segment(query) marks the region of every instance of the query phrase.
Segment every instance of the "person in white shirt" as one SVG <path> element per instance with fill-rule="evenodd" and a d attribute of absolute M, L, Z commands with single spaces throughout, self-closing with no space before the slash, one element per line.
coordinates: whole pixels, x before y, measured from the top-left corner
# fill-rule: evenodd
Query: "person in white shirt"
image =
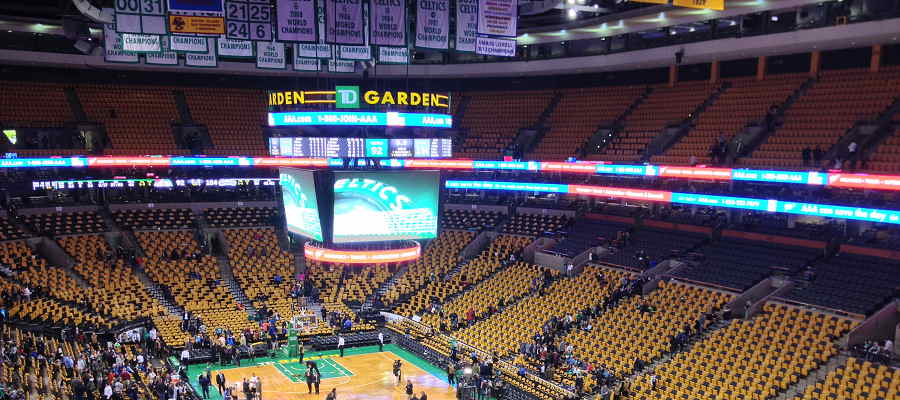
<path fill-rule="evenodd" d="M 383 350 L 384 340 L 384 336 L 382 332 L 379 332 L 378 334 L 379 346 L 379 352 L 382 352 Z"/>
<path fill-rule="evenodd" d="M 186 347 L 181 353 L 181 363 L 184 365 L 188 364 L 187 363 L 187 361 L 190 357 L 190 352 L 189 352 Z"/>
<path fill-rule="evenodd" d="M 157 339 L 158 335 L 158 333 L 156 329 L 154 328 L 152 328 L 149 333 L 149 335 L 150 339 L 155 341 Z"/>
<path fill-rule="evenodd" d="M 339 334 L 338 339 L 338 347 L 340 352 L 340 356 L 343 357 L 344 356 L 344 352 L 345 340 L 343 336 Z"/>
<path fill-rule="evenodd" d="M 107 384 L 106 383 L 104 390 L 104 397 L 108 400 L 113 396 L 113 389 L 111 385 Z"/>
<path fill-rule="evenodd" d="M 894 346 L 893 342 L 889 339 L 887 339 L 886 341 L 885 339 L 884 350 L 885 352 L 889 353 L 893 352 L 893 348 Z"/>

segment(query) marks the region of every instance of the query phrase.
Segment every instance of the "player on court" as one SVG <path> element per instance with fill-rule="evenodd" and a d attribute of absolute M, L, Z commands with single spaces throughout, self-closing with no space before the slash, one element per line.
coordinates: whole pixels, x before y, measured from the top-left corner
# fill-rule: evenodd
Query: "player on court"
<path fill-rule="evenodd" d="M 393 364 L 393 374 L 397 379 L 397 385 L 401 384 L 402 378 L 402 373 L 401 368 L 402 364 L 400 360 L 398 358 Z"/>

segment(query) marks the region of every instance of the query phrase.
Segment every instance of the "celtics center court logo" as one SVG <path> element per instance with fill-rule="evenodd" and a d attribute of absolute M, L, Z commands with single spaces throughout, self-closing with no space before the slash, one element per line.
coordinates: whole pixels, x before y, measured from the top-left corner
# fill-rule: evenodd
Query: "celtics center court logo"
<path fill-rule="evenodd" d="M 409 196 L 399 191 L 397 187 L 375 179 L 363 178 L 346 178 L 336 180 L 334 186 L 334 233 L 335 237 L 361 237 L 372 240 L 388 240 L 393 239 L 426 237 L 432 233 L 436 227 L 436 216 L 431 208 L 415 208 L 414 203 Z"/>

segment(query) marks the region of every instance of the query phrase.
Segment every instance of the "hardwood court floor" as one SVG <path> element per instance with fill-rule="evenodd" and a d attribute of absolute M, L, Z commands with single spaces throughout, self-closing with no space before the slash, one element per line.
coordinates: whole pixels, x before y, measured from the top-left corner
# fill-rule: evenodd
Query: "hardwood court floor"
<path fill-rule="evenodd" d="M 337 399 L 344 400 L 395 399 L 406 400 L 405 387 L 407 378 L 412 381 L 417 396 L 424 390 L 430 400 L 450 400 L 456 398 L 455 389 L 447 384 L 446 375 L 435 367 L 396 346 L 387 345 L 384 352 L 378 352 L 376 347 L 348 349 L 342 359 L 335 351 L 308 354 L 305 360 L 312 360 L 317 363 L 323 377 L 320 387 L 320 394 L 309 394 L 303 377 L 306 369 L 296 358 L 259 359 L 254 363 L 242 363 L 242 367 L 210 365 L 213 378 L 220 368 L 229 384 L 236 383 L 240 392 L 242 378 L 249 378 L 254 374 L 262 380 L 262 400 L 290 400 L 323 399 L 333 387 L 337 389 Z M 206 367 L 205 363 L 189 367 L 189 375 L 193 386 L 200 393 L 196 378 Z M 402 381 L 400 385 L 392 374 L 392 363 L 398 358 L 402 360 Z M 210 391 L 210 400 L 222 400 L 216 388 L 212 387 Z"/>

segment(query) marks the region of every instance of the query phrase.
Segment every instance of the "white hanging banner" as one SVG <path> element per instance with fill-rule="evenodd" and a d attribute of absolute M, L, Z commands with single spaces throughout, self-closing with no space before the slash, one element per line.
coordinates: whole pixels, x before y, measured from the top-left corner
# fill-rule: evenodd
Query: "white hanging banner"
<path fill-rule="evenodd" d="M 298 71 L 321 71 L 321 60 L 314 58 L 310 58 L 298 57 L 295 55 L 293 62 L 293 70 Z"/>
<path fill-rule="evenodd" d="M 355 61 L 350 61 L 335 59 L 333 59 L 328 61 L 328 72 L 339 73 L 355 73 Z"/>
<path fill-rule="evenodd" d="M 256 42 L 256 50 L 257 54 L 256 61 L 256 67 L 262 69 L 286 69 L 285 50 L 284 44 L 280 42 Z"/>
<path fill-rule="evenodd" d="M 378 46 L 378 55 L 377 62 L 384 64 L 408 64 L 410 57 L 409 48 L 405 47 L 394 47 Z"/>
<path fill-rule="evenodd" d="M 456 17 L 456 38 L 455 47 L 456 51 L 465 52 L 474 52 L 476 49 L 476 40 L 478 24 L 478 17 L 477 13 L 478 7 L 478 0 L 457 0 L 456 6 L 457 10 Z"/>
<path fill-rule="evenodd" d="M 169 41 L 165 35 L 161 41 L 161 52 L 157 53 L 147 53 L 145 56 L 145 63 L 151 65 L 162 65 L 175 66 L 179 65 L 178 53 L 170 50 Z"/>
<path fill-rule="evenodd" d="M 326 44 L 295 44 L 294 51 L 297 56 L 305 58 L 322 58 L 326 59 L 331 58 L 331 46 Z"/>
<path fill-rule="evenodd" d="M 425 48 L 444 50 L 448 49 L 449 45 L 449 0 L 417 0 L 416 37 L 415 46 Z"/>
<path fill-rule="evenodd" d="M 138 63 L 139 59 L 138 55 L 134 53 L 124 51 L 123 47 L 124 43 L 120 33 L 116 32 L 114 24 L 106 24 L 104 27 L 104 59 L 106 62 L 125 63 Z"/>
<path fill-rule="evenodd" d="M 346 60 L 357 60 L 365 61 L 373 59 L 372 58 L 371 46 L 338 46 L 338 50 L 337 54 L 338 58 Z"/>
<path fill-rule="evenodd" d="M 515 37 L 517 28 L 517 0 L 478 0 L 478 34 L 492 36 Z"/>
<path fill-rule="evenodd" d="M 277 4 L 277 13 L 276 36 L 278 41 L 287 42 L 316 42 L 317 38 L 317 28 L 316 7 L 315 0 L 276 0 Z"/>
<path fill-rule="evenodd" d="M 215 50 L 211 45 L 206 53 L 185 53 L 185 65 L 191 67 L 214 68 L 218 66 Z"/>
<path fill-rule="evenodd" d="M 253 42 L 249 41 L 233 40 L 223 38 L 219 38 L 217 41 L 217 55 L 221 56 L 250 58 L 254 57 L 254 49 Z"/>
<path fill-rule="evenodd" d="M 407 46 L 406 33 L 407 20 L 406 7 L 406 1 L 402 0 L 371 0 L 370 5 L 370 11 L 369 30 L 371 37 L 371 43 L 376 45 L 395 46 Z"/>
<path fill-rule="evenodd" d="M 210 50 L 208 42 L 209 38 L 197 36 L 173 35 L 169 37 L 169 46 L 171 50 L 181 52 L 206 53 Z"/>
<path fill-rule="evenodd" d="M 124 33 L 122 34 L 123 42 L 123 49 L 126 51 L 142 53 L 148 53 L 152 52 L 154 53 L 162 51 L 161 42 L 161 36 L 157 35 L 148 35 Z"/>
<path fill-rule="evenodd" d="M 362 0 L 324 0 L 325 4 L 326 27 L 325 36 L 327 43 L 352 45 L 362 45 L 365 43 L 364 34 L 364 24 Z"/>
<path fill-rule="evenodd" d="M 516 45 L 516 39 L 503 39 L 482 37 L 478 36 L 476 43 L 476 54 L 495 56 L 510 57 L 515 57 Z"/>

